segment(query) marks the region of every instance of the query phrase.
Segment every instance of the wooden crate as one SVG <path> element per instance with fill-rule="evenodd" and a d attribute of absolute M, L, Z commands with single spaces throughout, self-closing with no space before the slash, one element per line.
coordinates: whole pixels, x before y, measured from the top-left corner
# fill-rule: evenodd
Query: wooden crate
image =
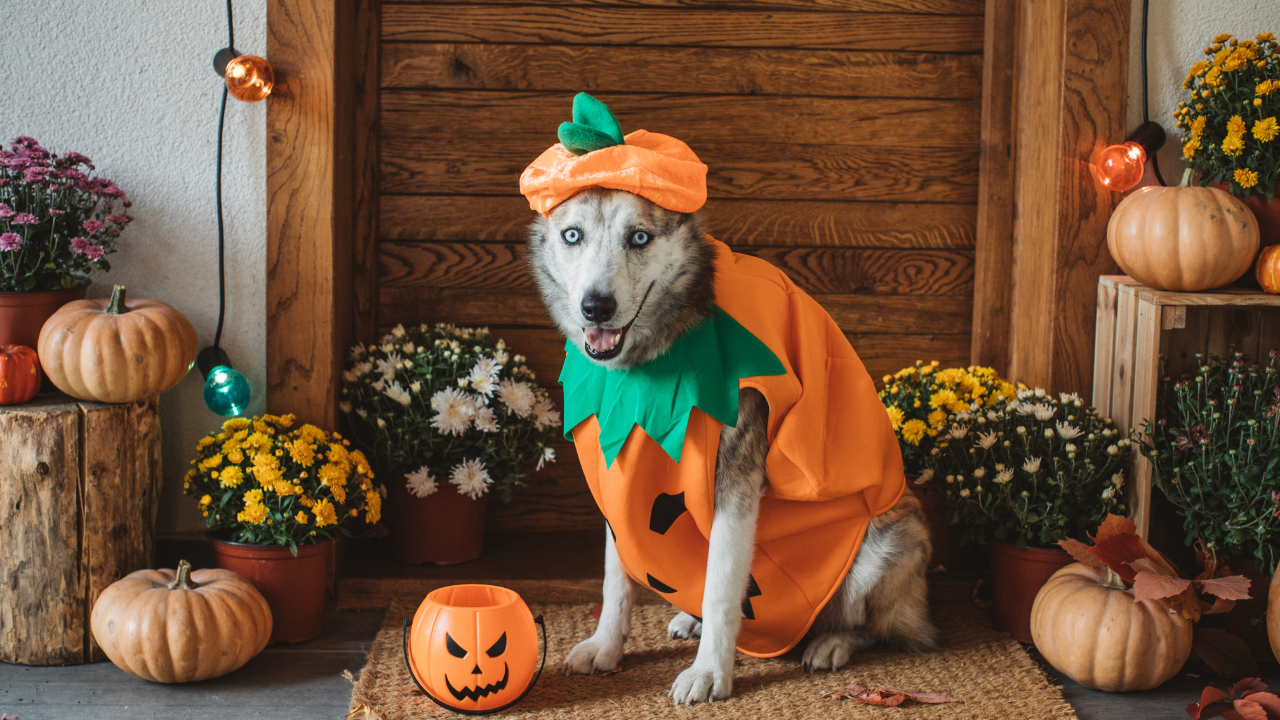
<path fill-rule="evenodd" d="M 1150 289 L 1127 276 L 1101 276 L 1098 283 L 1093 402 L 1103 416 L 1111 417 L 1121 429 L 1133 428 L 1141 432 L 1146 420 L 1155 420 L 1158 384 L 1162 376 L 1177 376 L 1193 371 L 1197 365 L 1196 355 L 1213 354 L 1224 357 L 1234 350 L 1258 359 L 1272 348 L 1280 348 L 1280 295 L 1268 295 L 1254 288 L 1232 287 L 1206 293 L 1180 293 Z M 1129 485 L 1131 513 L 1143 537 L 1149 535 L 1151 518 L 1151 463 L 1135 450 Z"/>
<path fill-rule="evenodd" d="M 69 665 L 106 659 L 89 632 L 89 613 L 100 592 L 129 572 L 152 566 L 154 531 L 162 479 L 158 398 L 117 405 L 76 401 L 62 394 L 50 394 L 26 404 L 0 408 L 0 564 L 0 661 L 31 665 Z"/>

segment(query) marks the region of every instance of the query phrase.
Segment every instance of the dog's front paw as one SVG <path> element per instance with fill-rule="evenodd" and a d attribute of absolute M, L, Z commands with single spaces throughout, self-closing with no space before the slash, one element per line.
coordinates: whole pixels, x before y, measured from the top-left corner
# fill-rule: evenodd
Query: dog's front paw
<path fill-rule="evenodd" d="M 565 675 L 583 674 L 587 675 L 616 670 L 623 656 L 623 642 L 607 642 L 594 636 L 581 642 L 571 650 L 565 661 L 563 671 Z"/>
<path fill-rule="evenodd" d="M 675 639 L 693 639 L 700 638 L 702 629 L 702 625 L 700 621 L 687 613 L 682 612 L 677 615 L 669 622 L 667 630 L 670 638 Z"/>
<path fill-rule="evenodd" d="M 809 643 L 804 652 L 802 662 L 803 669 L 808 672 L 836 670 L 848 663 L 854 654 L 872 645 L 870 637 L 864 633 L 826 633 L 815 638 Z"/>
<path fill-rule="evenodd" d="M 732 693 L 732 671 L 725 672 L 696 663 L 685 670 L 677 677 L 668 694 L 676 704 L 691 704 L 728 699 Z"/>

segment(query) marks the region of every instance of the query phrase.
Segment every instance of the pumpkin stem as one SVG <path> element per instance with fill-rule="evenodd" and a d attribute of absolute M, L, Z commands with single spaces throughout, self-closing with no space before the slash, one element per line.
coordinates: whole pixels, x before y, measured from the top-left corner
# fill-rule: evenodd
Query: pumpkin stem
<path fill-rule="evenodd" d="M 1103 566 L 1104 574 L 1099 580 L 1099 584 L 1105 587 L 1122 591 L 1126 589 L 1123 579 L 1109 567 Z"/>
<path fill-rule="evenodd" d="M 1193 168 L 1189 166 L 1185 170 L 1178 187 L 1183 188 L 1191 187 L 1191 183 Z"/>
<path fill-rule="evenodd" d="M 189 562 L 181 559 L 176 572 L 176 578 L 167 586 L 171 590 L 181 589 L 186 590 L 192 590 L 200 586 L 190 578 L 191 566 Z M 120 286 L 116 286 L 118 289 L 123 290 Z"/>
<path fill-rule="evenodd" d="M 117 315 L 130 311 L 125 305 L 126 288 L 122 285 L 115 285 L 109 302 L 104 311 L 108 314 Z"/>

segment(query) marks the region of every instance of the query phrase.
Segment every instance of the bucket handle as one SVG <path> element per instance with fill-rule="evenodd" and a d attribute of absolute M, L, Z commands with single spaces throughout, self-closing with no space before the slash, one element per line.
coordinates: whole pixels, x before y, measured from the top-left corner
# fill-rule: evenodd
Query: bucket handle
<path fill-rule="evenodd" d="M 407 618 L 403 621 L 403 631 L 402 642 L 405 660 L 408 671 L 414 683 L 422 693 L 436 704 L 447 710 L 464 715 L 483 715 L 500 712 L 510 708 L 521 701 L 533 688 L 539 680 L 545 665 L 547 647 L 546 632 L 543 616 L 539 615 L 534 620 L 541 630 L 542 638 L 542 651 L 539 667 L 533 679 L 519 696 L 511 701 L 499 707 L 488 710 L 472 710 L 455 707 L 447 704 L 428 692 L 416 676 L 410 659 L 407 638 L 410 622 Z"/>

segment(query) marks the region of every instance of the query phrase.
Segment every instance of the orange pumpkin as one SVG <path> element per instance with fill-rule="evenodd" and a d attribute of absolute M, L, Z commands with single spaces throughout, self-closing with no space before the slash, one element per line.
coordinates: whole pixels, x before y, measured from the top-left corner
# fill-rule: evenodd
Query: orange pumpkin
<path fill-rule="evenodd" d="M 0 345 L 0 405 L 12 405 L 27 402 L 37 394 L 41 384 L 40 364 L 36 352 L 31 348 L 20 345 Z"/>
<path fill-rule="evenodd" d="M 197 339 L 195 330 L 187 318 L 166 303 L 154 300 L 133 300 L 126 306 L 124 286 L 116 285 L 109 300 L 102 299 L 74 301 L 63 306 L 43 326 L 38 343 L 39 356 L 48 377 L 62 391 L 78 399 L 111 403 L 133 402 L 165 391 L 176 385 L 188 372 L 196 357 Z"/>
<path fill-rule="evenodd" d="M 95 639 L 113 663 L 128 673 L 153 682 L 180 683 L 218 677 L 241 667 L 265 648 L 272 631 L 273 619 L 267 602 L 251 583 L 229 570 L 207 569 L 192 572 L 190 564 L 183 560 L 176 571 L 167 569 L 136 571 L 107 587 L 95 601 L 91 615 L 91 628 Z"/>
<path fill-rule="evenodd" d="M 1262 249 L 1258 257 L 1255 271 L 1257 280 L 1265 292 L 1272 294 L 1280 294 L 1280 245 L 1272 245 Z"/>
<path fill-rule="evenodd" d="M 426 597 L 417 610 L 404 645 L 405 657 L 411 676 L 426 695 L 444 708 L 468 714 L 498 712 L 518 702 L 537 681 L 538 641 L 535 620 L 527 606 L 517 593 L 505 588 L 486 585 L 457 585 L 435 590 Z"/>
<path fill-rule="evenodd" d="M 1114 692 L 1152 689 L 1175 675 L 1183 666 L 1190 654 L 1192 641 L 1192 623 L 1171 608 L 1167 600 L 1146 600 L 1135 603 L 1132 591 L 1123 589 L 1123 582 L 1106 568 L 1095 569 L 1074 562 L 1056 572 L 1040 590 L 1032 607 L 1031 630 L 1036 646 L 1052 666 L 1086 687 Z"/>
<path fill-rule="evenodd" d="M 1190 167 L 1177 187 L 1146 186 L 1125 198 L 1115 209 L 1108 224 L 1107 239 L 1111 255 L 1124 271 L 1138 281 L 1155 289 L 1188 292 L 1208 290 L 1235 282 L 1250 269 L 1259 248 L 1258 224 L 1252 213 L 1240 200 L 1217 188 L 1190 186 Z"/>

